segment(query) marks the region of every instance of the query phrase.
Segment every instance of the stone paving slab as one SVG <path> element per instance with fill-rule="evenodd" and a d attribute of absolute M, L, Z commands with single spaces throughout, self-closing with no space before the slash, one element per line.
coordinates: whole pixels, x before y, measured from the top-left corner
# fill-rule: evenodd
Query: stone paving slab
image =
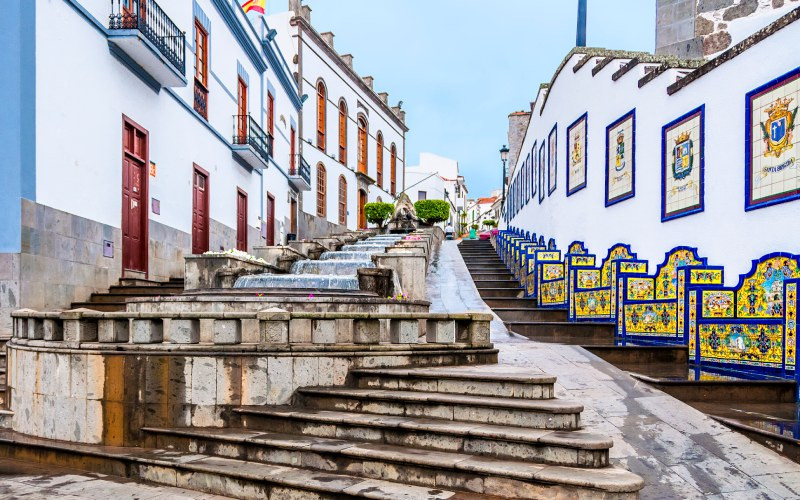
<path fill-rule="evenodd" d="M 49 466 L 45 466 L 29 462 L 0 458 L 0 498 L 51 499 L 72 499 L 157 500 L 222 500 L 228 498 L 180 488 L 139 483 L 119 477 Z"/>
<path fill-rule="evenodd" d="M 767 499 L 800 498 L 800 465 L 718 423 L 692 407 L 634 378 L 578 346 L 534 342 L 509 332 L 497 317 L 491 327 L 491 340 L 499 350 L 499 366 L 480 367 L 482 372 L 544 373 L 558 377 L 555 396 L 581 402 L 585 407 L 581 420 L 587 430 L 612 437 L 611 462 L 643 477 L 646 484 L 640 495 L 644 499 L 681 498 L 737 499 Z M 454 241 L 446 241 L 433 261 L 428 281 L 432 312 L 491 311 L 481 299 Z"/>

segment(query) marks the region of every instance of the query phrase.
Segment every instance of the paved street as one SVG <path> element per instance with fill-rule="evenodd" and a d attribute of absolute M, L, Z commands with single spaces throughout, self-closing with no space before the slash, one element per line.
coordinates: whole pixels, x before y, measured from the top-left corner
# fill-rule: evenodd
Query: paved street
<path fill-rule="evenodd" d="M 116 477 L 24 462 L 8 459 L 0 459 L 0 498 L 5 499 L 72 499 L 157 500 L 221 500 L 227 498 L 174 487 L 140 484 L 133 481 Z"/>
<path fill-rule="evenodd" d="M 558 397 L 578 400 L 586 406 L 581 419 L 590 430 L 610 436 L 615 442 L 610 454 L 614 462 L 643 477 L 647 485 L 641 494 L 641 498 L 723 498 L 772 499 L 800 497 L 800 465 L 717 423 L 691 407 L 635 379 L 580 347 L 534 342 L 508 332 L 498 319 L 492 326 L 492 340 L 500 350 L 498 369 L 506 372 L 513 367 L 518 370 L 544 372 L 557 376 L 556 393 Z M 475 288 L 455 242 L 445 242 L 428 280 L 429 292 L 432 299 L 431 311 L 450 312 L 469 310 L 488 311 Z"/>

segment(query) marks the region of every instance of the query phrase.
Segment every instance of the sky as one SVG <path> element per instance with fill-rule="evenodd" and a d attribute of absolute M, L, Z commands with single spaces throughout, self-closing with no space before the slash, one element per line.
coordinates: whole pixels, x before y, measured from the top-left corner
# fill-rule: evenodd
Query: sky
<path fill-rule="evenodd" d="M 507 143 L 508 113 L 528 109 L 541 83 L 548 82 L 564 57 L 575 44 L 578 0 L 304 0 L 312 8 L 312 23 L 319 32 L 334 31 L 336 52 L 353 54 L 355 71 L 361 76 L 375 76 L 375 90 L 388 92 L 391 106 L 402 100 L 409 129 L 406 139 L 406 166 L 418 165 L 420 152 L 429 152 L 458 160 L 461 174 L 465 176 L 470 198 L 487 196 L 501 185 L 500 147 Z M 588 0 L 587 46 L 614 49 L 653 51 L 655 42 L 655 0 Z M 288 0 L 267 0 L 268 14 L 287 10 Z"/>

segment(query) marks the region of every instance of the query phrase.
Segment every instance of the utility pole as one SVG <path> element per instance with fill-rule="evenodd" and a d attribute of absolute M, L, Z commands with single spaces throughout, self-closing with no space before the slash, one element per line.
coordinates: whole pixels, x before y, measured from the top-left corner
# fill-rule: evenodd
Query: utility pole
<path fill-rule="evenodd" d="M 587 15 L 587 0 L 578 0 L 578 17 L 577 24 L 576 47 L 586 47 Z"/>

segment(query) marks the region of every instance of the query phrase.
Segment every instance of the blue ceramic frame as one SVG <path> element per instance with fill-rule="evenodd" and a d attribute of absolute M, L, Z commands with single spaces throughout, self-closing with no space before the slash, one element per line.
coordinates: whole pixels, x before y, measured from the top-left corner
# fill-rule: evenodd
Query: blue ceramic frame
<path fill-rule="evenodd" d="M 605 206 L 608 207 L 631 198 L 635 197 L 636 169 L 636 107 L 629 111 L 606 127 L 605 140 Z M 609 199 L 609 171 L 610 167 L 609 160 L 609 149 L 611 146 L 609 138 L 609 133 L 620 124 L 632 117 L 632 140 L 631 169 L 632 175 L 631 190 L 618 196 L 613 199 Z"/>
<path fill-rule="evenodd" d="M 531 151 L 531 167 L 532 175 L 531 179 L 532 193 L 532 197 L 535 199 L 538 192 L 538 141 L 534 141 L 533 147 Z"/>
<path fill-rule="evenodd" d="M 587 186 L 588 176 L 588 112 L 586 112 L 569 125 L 566 132 L 565 162 L 565 166 L 567 174 L 567 197 L 572 195 L 583 189 Z M 582 121 L 580 120 L 584 120 L 584 133 L 585 143 L 584 154 L 585 158 L 584 167 L 584 182 L 570 190 L 570 157 L 569 139 L 572 129 L 574 128 Z"/>
<path fill-rule="evenodd" d="M 557 122 L 553 127 L 548 135 L 547 143 L 548 147 L 547 160 L 548 186 L 548 197 L 557 190 L 557 180 L 558 164 L 557 151 L 558 147 L 557 143 L 558 139 L 557 128 Z M 555 141 L 555 152 L 551 149 L 552 139 L 553 137 Z M 551 161 L 555 162 L 551 179 L 551 172 L 550 165 Z"/>
<path fill-rule="evenodd" d="M 665 222 L 683 217 L 704 211 L 705 185 L 705 157 L 704 153 L 705 147 L 705 104 L 697 107 L 662 127 L 661 150 L 661 223 Z M 666 150 L 667 146 L 666 141 L 666 136 L 668 131 L 693 118 L 699 114 L 700 119 L 700 150 L 699 154 L 700 160 L 700 174 L 699 178 L 700 190 L 700 194 L 699 205 L 685 209 L 668 215 L 666 212 L 666 179 L 667 171 Z"/>
<path fill-rule="evenodd" d="M 545 144 L 544 139 L 539 147 L 538 156 L 539 193 L 538 201 L 540 205 L 544 201 L 545 195 L 545 186 L 544 182 L 545 178 Z"/>
<path fill-rule="evenodd" d="M 792 81 L 800 78 L 800 67 L 791 71 L 774 79 L 747 93 L 745 101 L 745 211 L 749 211 L 795 200 L 800 198 L 800 189 L 793 192 L 789 191 L 757 202 L 752 201 L 752 188 L 751 184 L 752 176 L 752 104 L 753 100 L 763 94 Z"/>

